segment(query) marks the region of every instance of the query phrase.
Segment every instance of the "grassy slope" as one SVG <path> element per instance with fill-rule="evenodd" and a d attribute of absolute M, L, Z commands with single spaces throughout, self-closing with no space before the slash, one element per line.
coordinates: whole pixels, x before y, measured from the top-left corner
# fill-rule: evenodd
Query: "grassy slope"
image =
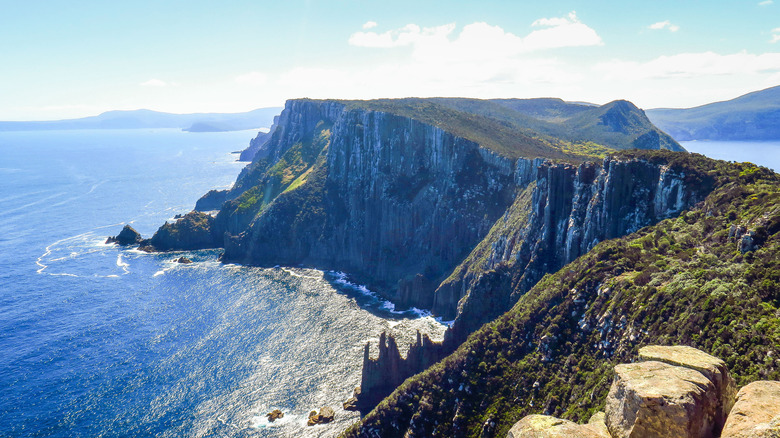
<path fill-rule="evenodd" d="M 242 183 L 249 186 L 238 198 L 227 203 L 220 214 L 247 215 L 254 217 L 266 208 L 277 196 L 285 191 L 294 189 L 303 184 L 313 168 L 318 157 L 329 145 L 331 133 L 329 124 L 320 122 L 312 133 L 307 134 L 297 143 L 289 148 L 276 163 L 267 163 L 264 159 L 253 162 L 251 174 L 246 177 Z"/>
<path fill-rule="evenodd" d="M 674 150 L 683 150 L 673 139 L 651 124 L 643 112 L 628 101 L 616 101 L 600 106 L 589 106 L 564 102 L 558 99 L 504 99 L 488 100 L 453 98 L 437 98 L 431 100 L 459 111 L 475 114 L 483 114 L 515 128 L 524 131 L 529 135 L 545 139 L 560 147 L 562 141 L 580 149 L 598 146 L 611 149 L 654 148 Z M 652 136 L 657 146 L 641 141 L 642 136 Z"/>
<path fill-rule="evenodd" d="M 563 152 L 548 139 L 542 138 L 527 128 L 508 123 L 490 113 L 472 113 L 440 104 L 434 99 L 406 98 L 404 99 L 384 99 L 365 101 L 341 101 L 347 105 L 347 109 L 361 109 L 385 112 L 414 119 L 440 128 L 458 136 L 475 142 L 506 157 L 513 158 L 524 157 L 529 158 L 542 157 L 575 161 L 583 161 L 586 157 Z"/>
<path fill-rule="evenodd" d="M 498 423 L 492 436 L 503 436 L 518 419 L 530 413 L 547 413 L 574 420 L 585 420 L 602 406 L 611 381 L 613 364 L 634 360 L 639 347 L 650 343 L 691 345 L 725 359 L 740 386 L 757 379 L 780 379 L 780 360 L 775 359 L 780 339 L 780 250 L 780 180 L 777 174 L 750 164 L 728 164 L 693 155 L 646 152 L 638 155 L 711 174 L 719 180 L 715 189 L 700 207 L 622 238 L 603 242 L 552 276 L 548 275 L 518 301 L 513 309 L 473 334 L 457 351 L 423 373 L 409 379 L 360 422 L 345 432 L 345 436 L 479 436 L 486 419 Z M 727 238 L 732 223 L 754 229 L 762 242 L 760 249 L 742 255 L 736 242 Z"/>

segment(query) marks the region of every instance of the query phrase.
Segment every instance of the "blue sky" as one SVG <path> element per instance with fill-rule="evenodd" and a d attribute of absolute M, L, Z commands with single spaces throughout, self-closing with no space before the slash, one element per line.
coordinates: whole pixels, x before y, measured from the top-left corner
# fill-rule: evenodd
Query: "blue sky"
<path fill-rule="evenodd" d="M 780 84 L 780 0 L 706 1 L 460 1 L 287 0 L 283 1 L 135 1 L 131 2 L 65 1 L 28 2 L 0 0 L 0 120 L 43 120 L 93 115 L 106 110 L 146 108 L 172 112 L 235 112 L 282 104 L 287 98 L 365 98 L 413 96 L 528 97 L 554 96 L 568 100 L 601 103 L 620 98 L 629 99 L 641 107 L 687 107 L 730 98 L 752 91 Z"/>

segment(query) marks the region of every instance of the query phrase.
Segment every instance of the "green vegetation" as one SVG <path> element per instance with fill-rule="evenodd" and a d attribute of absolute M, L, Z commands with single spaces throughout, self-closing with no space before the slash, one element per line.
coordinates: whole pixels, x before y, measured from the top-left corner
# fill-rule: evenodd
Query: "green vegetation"
<path fill-rule="evenodd" d="M 252 164 L 254 173 L 259 173 L 256 184 L 241 194 L 237 199 L 232 202 L 234 214 L 249 215 L 253 218 L 275 199 L 281 193 L 295 189 L 306 181 L 306 177 L 311 171 L 318 157 L 326 152 L 331 136 L 330 125 L 320 121 L 316 126 L 313 132 L 309 133 L 287 150 L 276 163 L 268 167 L 266 160 L 260 160 Z"/>
<path fill-rule="evenodd" d="M 589 142 L 608 148 L 621 150 L 637 148 L 644 149 L 664 149 L 682 151 L 682 147 L 671 138 L 653 126 L 642 111 L 629 102 L 619 100 L 600 106 L 594 106 L 566 103 L 558 99 L 508 99 L 486 100 L 454 98 L 442 99 L 431 99 L 446 106 L 471 114 L 483 115 L 531 135 L 554 142 L 559 141 L 580 144 Z"/>
<path fill-rule="evenodd" d="M 396 115 L 409 118 L 438 127 L 457 136 L 473 141 L 504 156 L 511 158 L 524 157 L 528 158 L 543 157 L 558 159 L 580 160 L 584 158 L 563 153 L 545 141 L 535 138 L 533 131 L 518 124 L 510 124 L 486 112 L 472 113 L 440 104 L 434 99 L 407 98 L 405 99 L 385 99 L 366 101 L 341 101 L 347 105 L 347 110 L 359 109 L 385 112 Z M 464 99 L 464 100 L 482 102 L 476 100 Z"/>
<path fill-rule="evenodd" d="M 673 154 L 656 151 L 631 152 L 622 156 L 641 157 L 703 179 L 692 183 L 710 184 L 713 190 L 698 207 L 622 238 L 601 242 L 590 252 L 542 280 L 518 301 L 512 310 L 477 331 L 449 357 L 407 381 L 344 435 L 350 437 L 372 432 L 375 436 L 479 436 L 487 419 L 498 424 L 493 436 L 504 436 L 515 422 L 527 414 L 545 413 L 581 422 L 601 408 L 611 383 L 614 364 L 635 360 L 638 348 L 648 344 L 681 344 L 696 347 L 724 359 L 740 386 L 757 379 L 780 379 L 780 361 L 777 357 L 780 340 L 780 186 L 780 176 L 750 163 L 731 164 L 692 154 Z M 741 229 L 751 231 L 756 247 L 742 252 L 742 235 L 732 230 Z"/>

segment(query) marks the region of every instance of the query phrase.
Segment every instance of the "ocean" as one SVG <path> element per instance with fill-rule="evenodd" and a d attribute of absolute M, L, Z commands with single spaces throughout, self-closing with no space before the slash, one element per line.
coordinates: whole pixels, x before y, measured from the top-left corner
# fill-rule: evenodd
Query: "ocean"
<path fill-rule="evenodd" d="M 702 154 L 711 158 L 730 161 L 749 162 L 772 169 L 776 172 L 780 171 L 780 142 L 776 141 L 749 142 L 747 141 L 687 141 L 679 143 L 688 151 Z"/>
<path fill-rule="evenodd" d="M 398 336 L 403 350 L 414 338 L 417 330 L 441 339 L 445 326 L 421 312 L 399 312 L 365 288 L 350 283 L 344 274 L 292 267 L 261 268 L 219 263 L 217 250 L 159 254 L 148 254 L 103 243 L 129 223 L 146 237 L 177 213 L 187 213 L 206 190 L 229 187 L 243 166 L 231 152 L 243 149 L 257 132 L 189 133 L 173 130 L 89 130 L 85 131 L 0 132 L 0 395 L 0 436 L 50 437 L 97 436 L 221 437 L 334 437 L 359 417 L 340 408 L 360 379 L 363 346 L 387 330 Z M 337 414 L 333 424 L 306 427 L 308 412 L 330 405 Z M 269 424 L 264 415 L 277 407 L 286 414 L 282 419 Z M 182 254 L 195 262 L 184 266 L 173 261 Z"/>

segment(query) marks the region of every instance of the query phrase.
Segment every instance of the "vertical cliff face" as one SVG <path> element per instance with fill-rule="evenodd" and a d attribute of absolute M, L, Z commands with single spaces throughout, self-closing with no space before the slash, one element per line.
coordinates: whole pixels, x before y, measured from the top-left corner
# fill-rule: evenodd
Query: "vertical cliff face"
<path fill-rule="evenodd" d="M 655 164 L 643 159 L 620 159 L 606 158 L 601 165 L 586 162 L 578 166 L 545 162 L 535 168 L 536 177 L 532 187 L 519 197 L 504 217 L 498 221 L 489 235 L 466 261 L 470 266 L 462 266 L 436 290 L 437 303 L 453 303 L 453 293 L 459 293 L 457 308 L 438 306 L 437 311 L 457 317 L 447 339 L 456 346 L 476 329 L 509 309 L 519 297 L 536 284 L 545 274 L 554 272 L 588 251 L 600 241 L 625 235 L 669 217 L 675 216 L 704 199 L 713 184 L 689 184 L 685 173 L 661 164 Z"/>
<path fill-rule="evenodd" d="M 304 185 L 282 193 L 269 208 L 256 218 L 247 231 L 231 241 L 226 252 L 227 258 L 261 264 L 300 263 L 346 271 L 404 305 L 431 309 L 434 290 L 441 280 L 480 240 L 512 201 L 516 189 L 513 161 L 482 148 L 478 144 L 453 135 L 437 127 L 388 113 L 356 109 L 339 112 L 331 127 L 329 142 Z M 300 116 L 295 130 L 285 127 L 284 113 L 274 137 L 282 145 L 299 140 L 285 137 L 315 127 L 316 111 L 309 111 L 310 116 Z M 328 117 L 338 112 L 327 110 Z"/>
<path fill-rule="evenodd" d="M 370 357 L 368 344 L 364 347 L 363 369 L 361 381 L 361 393 L 357 399 L 359 409 L 366 412 L 370 410 L 389 394 L 409 376 L 429 367 L 444 357 L 444 350 L 441 344 L 435 343 L 426 335 L 421 335 L 418 331 L 416 343 L 411 345 L 405 359 L 401 356 L 396 341 L 392 335 L 381 334 L 378 345 L 378 355 L 375 359 Z"/>
<path fill-rule="evenodd" d="M 446 331 L 444 344 L 429 347 L 428 355 L 442 356 L 453 351 L 472 333 L 508 310 L 546 274 L 555 272 L 593 248 L 598 242 L 626 235 L 666 218 L 675 216 L 703 200 L 712 188 L 713 182 L 700 174 L 694 177 L 663 163 L 654 163 L 644 159 L 608 158 L 599 164 L 585 163 L 577 166 L 541 160 L 518 160 L 515 181 L 520 187 L 515 201 L 496 222 L 488 234 L 436 290 L 433 307 L 436 314 L 455 319 L 450 329 Z M 382 363 L 393 355 L 381 355 L 364 367 L 364 385 L 361 396 L 366 403 L 390 394 L 390 382 L 400 381 L 426 369 L 413 367 L 413 363 L 393 358 L 393 365 Z M 365 379 L 366 374 L 376 374 L 379 370 L 386 372 L 384 378 Z"/>

